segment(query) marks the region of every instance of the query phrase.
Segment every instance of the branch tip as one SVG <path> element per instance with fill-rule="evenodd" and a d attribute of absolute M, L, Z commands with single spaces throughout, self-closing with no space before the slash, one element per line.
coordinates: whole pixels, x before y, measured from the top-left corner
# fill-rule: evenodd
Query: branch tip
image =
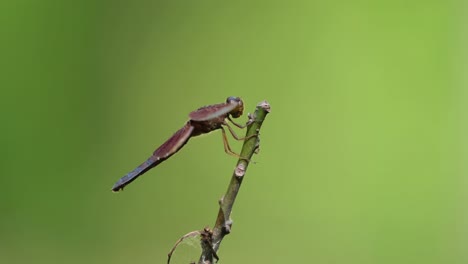
<path fill-rule="evenodd" d="M 263 108 L 266 112 L 270 113 L 271 112 L 271 108 L 269 103 L 265 100 L 261 102 L 256 106 Z"/>

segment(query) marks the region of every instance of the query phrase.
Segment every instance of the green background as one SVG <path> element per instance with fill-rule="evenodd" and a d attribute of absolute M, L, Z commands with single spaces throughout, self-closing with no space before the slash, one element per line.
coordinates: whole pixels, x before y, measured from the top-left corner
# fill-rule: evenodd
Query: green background
<path fill-rule="evenodd" d="M 232 3 L 220 1 L 23 1 L 4 1 L 0 4 L 1 46 L 0 228 L 0 263 L 165 263 L 167 253 L 177 239 L 185 233 L 214 224 L 218 208 L 217 201 L 225 191 L 236 160 L 223 152 L 220 132 L 192 139 L 182 151 L 117 194 L 109 191 L 114 182 L 146 159 L 155 148 L 186 122 L 188 113 L 200 106 L 222 102 L 230 95 L 242 97 L 250 113 L 261 100 L 267 99 L 273 108 L 262 129 L 260 153 L 249 168 L 234 209 L 232 234 L 226 237 L 219 253 L 223 263 L 468 263 L 467 150 L 467 64 L 466 5 L 461 1 L 239 1 Z M 175 253 L 174 264 L 198 259 L 198 248 L 185 244 Z M 234 149 L 240 150 L 241 145 L 230 140 Z"/>

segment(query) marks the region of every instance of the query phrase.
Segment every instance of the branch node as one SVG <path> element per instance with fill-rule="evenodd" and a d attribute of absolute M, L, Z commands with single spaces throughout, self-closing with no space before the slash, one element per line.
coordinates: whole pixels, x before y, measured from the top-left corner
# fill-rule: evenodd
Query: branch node
<path fill-rule="evenodd" d="M 230 218 L 229 220 L 225 221 L 224 225 L 223 226 L 223 232 L 225 235 L 230 234 L 233 222 Z"/>
<path fill-rule="evenodd" d="M 219 261 L 219 258 L 216 252 L 213 247 L 213 232 L 209 227 L 205 227 L 203 231 L 201 233 L 201 244 L 204 251 L 206 250 L 217 260 L 215 261 Z"/>
<path fill-rule="evenodd" d="M 235 170 L 235 174 L 237 178 L 242 178 L 245 174 L 245 165 L 244 163 L 240 163 L 240 165 L 239 163 Z"/>
<path fill-rule="evenodd" d="M 257 154 L 259 153 L 261 137 L 260 139 L 260 132 L 258 128 L 256 131 L 257 135 L 254 147 L 254 153 Z"/>

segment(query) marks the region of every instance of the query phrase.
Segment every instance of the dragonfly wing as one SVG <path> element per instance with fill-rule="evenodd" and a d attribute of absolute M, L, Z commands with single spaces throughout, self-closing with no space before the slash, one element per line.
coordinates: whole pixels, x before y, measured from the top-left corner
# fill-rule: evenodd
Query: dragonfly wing
<path fill-rule="evenodd" d="M 170 138 L 157 149 L 154 151 L 153 156 L 157 157 L 159 159 L 166 159 L 170 157 L 170 156 L 174 154 L 187 143 L 194 129 L 194 127 L 189 123 L 191 122 L 187 122 L 186 125 L 179 130 Z"/>
<path fill-rule="evenodd" d="M 206 106 L 194 111 L 189 114 L 189 118 L 192 120 L 197 121 L 204 121 L 208 120 L 225 115 L 229 113 L 235 109 L 238 105 L 237 103 L 233 102 L 229 103 L 224 103 Z"/>
<path fill-rule="evenodd" d="M 152 168 L 156 166 L 174 154 L 184 146 L 188 141 L 194 128 L 188 123 L 179 130 L 170 138 L 157 149 L 154 152 L 152 156 L 148 158 L 145 162 L 129 173 L 116 182 L 112 189 L 112 190 L 116 192 L 123 189 L 127 185 L 133 181 L 139 176 L 143 174 Z"/>

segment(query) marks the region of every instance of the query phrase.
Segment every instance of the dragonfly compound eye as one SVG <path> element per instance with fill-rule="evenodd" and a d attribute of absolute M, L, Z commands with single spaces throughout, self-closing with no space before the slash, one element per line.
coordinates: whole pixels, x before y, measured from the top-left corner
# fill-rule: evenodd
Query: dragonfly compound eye
<path fill-rule="evenodd" d="M 226 103 L 235 103 L 242 102 L 242 100 L 238 97 L 231 96 L 226 99 Z"/>
<path fill-rule="evenodd" d="M 233 104 L 237 104 L 237 105 L 230 113 L 230 114 L 233 118 L 237 118 L 241 116 L 243 113 L 244 108 L 243 103 L 243 101 L 238 97 L 229 97 L 227 102 Z M 229 100 L 230 99 L 232 100 Z"/>

